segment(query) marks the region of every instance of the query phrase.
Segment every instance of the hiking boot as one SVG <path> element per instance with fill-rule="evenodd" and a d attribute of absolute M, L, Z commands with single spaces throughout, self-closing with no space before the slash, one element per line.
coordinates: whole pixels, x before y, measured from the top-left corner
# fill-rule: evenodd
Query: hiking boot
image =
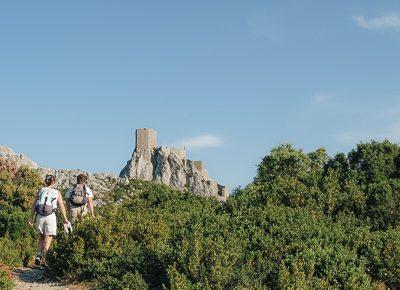
<path fill-rule="evenodd" d="M 40 266 L 41 264 L 41 257 L 40 256 L 36 256 L 35 260 L 35 264 L 36 266 Z"/>

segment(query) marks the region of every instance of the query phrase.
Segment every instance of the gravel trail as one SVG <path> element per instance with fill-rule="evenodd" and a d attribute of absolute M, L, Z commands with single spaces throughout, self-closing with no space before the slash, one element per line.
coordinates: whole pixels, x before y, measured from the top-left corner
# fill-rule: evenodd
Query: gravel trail
<path fill-rule="evenodd" d="M 87 287 L 76 285 L 61 285 L 59 282 L 53 281 L 46 276 L 44 272 L 46 271 L 42 268 L 18 268 L 14 269 L 13 273 L 15 281 L 15 285 L 14 289 L 17 290 L 33 289 L 50 290 L 63 290 L 67 289 L 80 290 L 88 289 Z"/>

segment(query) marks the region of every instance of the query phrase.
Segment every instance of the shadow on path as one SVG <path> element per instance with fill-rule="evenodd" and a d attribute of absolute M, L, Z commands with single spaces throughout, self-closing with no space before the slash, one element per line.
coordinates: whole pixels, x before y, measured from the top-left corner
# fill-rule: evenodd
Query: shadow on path
<path fill-rule="evenodd" d="M 65 286 L 47 276 L 44 268 L 15 268 L 13 272 L 16 284 L 14 289 L 18 290 L 27 289 L 41 289 L 45 290 L 50 289 L 54 290 L 71 289 L 80 289 L 78 288 Z"/>

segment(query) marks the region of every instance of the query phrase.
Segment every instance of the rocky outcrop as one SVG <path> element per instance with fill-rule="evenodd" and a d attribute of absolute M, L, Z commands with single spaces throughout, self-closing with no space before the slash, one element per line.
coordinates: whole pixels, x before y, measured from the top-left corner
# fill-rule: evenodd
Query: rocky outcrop
<path fill-rule="evenodd" d="M 76 184 L 77 176 L 80 174 L 84 174 L 88 176 L 88 180 L 87 183 L 90 188 L 97 193 L 104 193 L 109 192 L 120 179 L 114 174 L 104 173 L 91 173 L 80 170 L 63 170 L 47 168 L 39 168 L 38 171 L 44 178 L 46 174 L 56 175 L 56 182 L 55 187 L 62 189 L 68 189 Z"/>
<path fill-rule="evenodd" d="M 26 166 L 30 168 L 37 169 L 38 165 L 34 162 L 27 158 L 25 155 L 16 153 L 11 149 L 5 146 L 0 145 L 0 158 L 16 165 L 18 168 L 22 166 Z"/>
<path fill-rule="evenodd" d="M 142 180 L 158 182 L 175 188 L 181 190 L 188 189 L 194 193 L 199 195 L 216 197 L 220 200 L 226 200 L 228 193 L 226 188 L 210 178 L 205 170 L 202 162 L 189 160 L 185 156 L 175 149 L 163 146 L 156 148 L 136 148 L 133 153 L 131 158 L 122 170 L 120 174 L 121 178 L 137 179 Z"/>
<path fill-rule="evenodd" d="M 101 173 L 90 173 L 79 170 L 60 170 L 56 169 L 39 167 L 37 164 L 24 155 L 15 153 L 13 150 L 5 146 L 0 146 L 0 160 L 8 164 L 12 164 L 14 168 L 18 169 L 23 166 L 26 166 L 32 169 L 36 169 L 40 175 L 44 178 L 46 174 L 51 174 L 56 176 L 56 188 L 61 189 L 68 189 L 76 183 L 76 179 L 79 174 L 83 173 L 88 176 L 88 184 L 94 192 L 100 195 L 111 191 L 116 183 L 121 181 L 115 174 Z"/>

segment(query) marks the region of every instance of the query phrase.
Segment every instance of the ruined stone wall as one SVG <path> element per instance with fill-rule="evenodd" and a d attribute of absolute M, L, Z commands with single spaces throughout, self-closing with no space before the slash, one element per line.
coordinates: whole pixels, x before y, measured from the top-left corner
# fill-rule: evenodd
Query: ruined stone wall
<path fill-rule="evenodd" d="M 171 153 L 177 155 L 180 159 L 185 160 L 186 158 L 186 150 L 183 148 L 171 148 Z"/>

